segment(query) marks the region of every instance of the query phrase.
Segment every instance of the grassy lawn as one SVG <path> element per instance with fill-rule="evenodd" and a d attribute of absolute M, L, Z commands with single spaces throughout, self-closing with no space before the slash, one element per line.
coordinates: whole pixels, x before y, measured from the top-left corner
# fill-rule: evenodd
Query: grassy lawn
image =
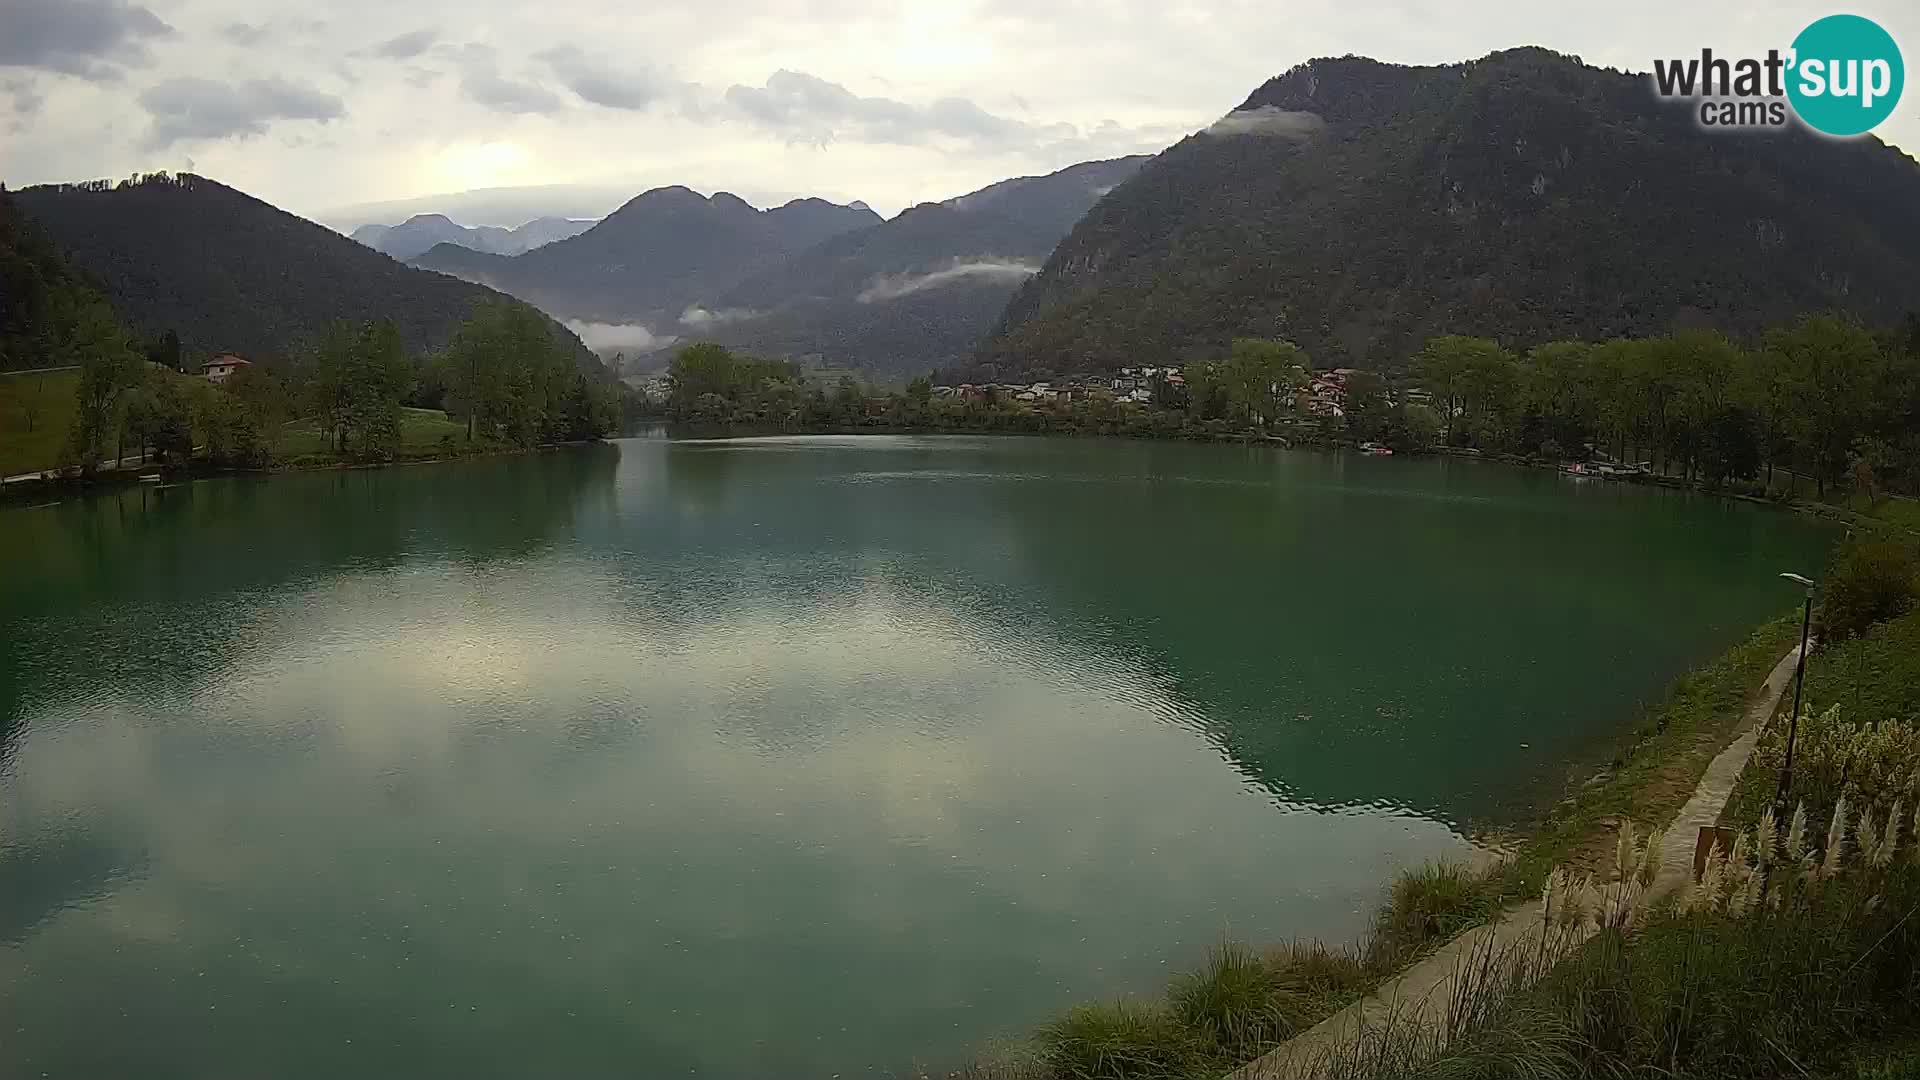
<path fill-rule="evenodd" d="M 10 475 L 52 467 L 56 464 L 67 439 L 73 417 L 78 371 L 67 370 L 19 375 L 0 373 L 0 475 Z"/>
<path fill-rule="evenodd" d="M 1890 496 L 1882 499 L 1876 504 L 1868 504 L 1864 498 L 1858 498 L 1849 503 L 1849 508 L 1872 518 L 1914 533 L 1920 533 L 1920 499 L 1901 496 Z"/>
<path fill-rule="evenodd" d="M 454 450 L 466 447 L 466 429 L 464 423 L 451 419 L 441 410 L 402 408 L 400 452 L 402 456 L 425 455 L 444 449 Z M 331 450 L 320 430 L 315 418 L 294 421 L 284 426 L 273 448 L 276 460 L 289 461 L 304 457 L 330 454 Z"/>

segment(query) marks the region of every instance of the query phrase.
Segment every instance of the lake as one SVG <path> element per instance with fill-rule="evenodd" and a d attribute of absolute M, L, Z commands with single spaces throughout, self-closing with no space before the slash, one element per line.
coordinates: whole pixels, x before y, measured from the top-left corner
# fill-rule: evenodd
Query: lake
<path fill-rule="evenodd" d="M 1833 529 L 1761 507 L 1459 460 L 1379 459 L 1231 446 L 1006 438 L 824 437 L 704 443 L 634 440 L 584 450 L 432 466 L 220 479 L 0 511 L 0 1075 L 69 1077 L 880 1077 L 951 1064 L 1078 1001 L 1158 990 L 1220 938 L 1355 937 L 1395 867 L 1471 852 L 1478 831 L 1519 823 L 1609 748 L 1671 679 L 1800 599 L 1775 573 L 1817 571 Z"/>

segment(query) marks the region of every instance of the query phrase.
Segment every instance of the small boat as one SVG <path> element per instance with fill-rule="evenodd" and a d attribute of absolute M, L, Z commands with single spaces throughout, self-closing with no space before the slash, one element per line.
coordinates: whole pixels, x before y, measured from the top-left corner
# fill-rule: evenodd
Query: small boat
<path fill-rule="evenodd" d="M 1390 447 L 1374 442 L 1368 441 L 1359 443 L 1358 450 L 1364 454 L 1382 456 L 1391 456 L 1394 452 Z"/>

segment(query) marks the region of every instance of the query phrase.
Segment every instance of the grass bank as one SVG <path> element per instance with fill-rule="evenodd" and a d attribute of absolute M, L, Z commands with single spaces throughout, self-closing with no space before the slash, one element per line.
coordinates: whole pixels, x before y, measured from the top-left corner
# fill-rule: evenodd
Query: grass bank
<path fill-rule="evenodd" d="M 1709 860 L 1705 874 L 1677 897 L 1555 953 L 1524 977 L 1471 980 L 1457 990 L 1442 1031 L 1390 1029 L 1347 1049 L 1315 1074 L 1334 1080 L 1415 1076 L 1761 1078 L 1793 1076 L 1839 1080 L 1920 1080 L 1920 776 L 1920 611 L 1882 623 L 1811 658 L 1786 816 L 1772 805 L 1785 749 L 1786 715 L 1771 718 L 1719 821 L 1737 837 Z"/>
<path fill-rule="evenodd" d="M 450 418 L 443 410 L 403 407 L 401 411 L 400 437 L 396 457 L 413 458 L 495 452 L 507 448 L 502 444 L 484 439 L 468 440 L 465 423 Z M 275 461 L 295 468 L 336 464 L 343 461 L 333 450 L 317 419 L 306 418 L 283 425 L 273 440 L 272 450 Z"/>
<path fill-rule="evenodd" d="M 1546 811 L 1511 858 L 1479 872 L 1456 865 L 1428 865 L 1403 872 L 1390 884 L 1365 939 L 1349 947 L 1302 941 L 1261 950 L 1226 941 L 1214 948 L 1204 969 L 1175 978 L 1160 999 L 1082 1005 L 996 1057 L 951 1075 L 987 1080 L 1133 1080 L 1137 1078 L 1215 1078 L 1284 1042 L 1367 994 L 1418 958 L 1514 902 L 1539 896 L 1548 875 L 1557 867 L 1600 869 L 1607 865 L 1622 819 L 1663 828 L 1690 796 L 1710 761 L 1740 729 L 1752 697 L 1785 652 L 1798 641 L 1798 618 L 1784 615 L 1763 625 L 1721 656 L 1676 680 L 1665 699 L 1628 732 L 1607 768 Z"/>
<path fill-rule="evenodd" d="M 1871 628 L 1867 633 L 1815 652 L 1806 669 L 1805 703 L 1797 738 L 1794 782 L 1789 802 L 1806 801 L 1815 820 L 1831 813 L 1837 796 L 1844 793 L 1858 806 L 1864 791 L 1888 788 L 1892 782 L 1876 772 L 1890 767 L 1902 772 L 1905 783 L 1894 792 L 1911 806 L 1920 800 L 1920 744 L 1913 731 L 1920 726 L 1920 610 Z M 1784 762 L 1787 727 L 1785 713 L 1768 724 L 1722 815 L 1722 825 L 1756 821 L 1773 799 Z M 1892 754 L 1891 763 L 1878 762 Z"/>
<path fill-rule="evenodd" d="M 77 369 L 27 373 L 0 373 L 0 477 L 52 468 L 57 465 L 71 428 L 76 405 Z"/>

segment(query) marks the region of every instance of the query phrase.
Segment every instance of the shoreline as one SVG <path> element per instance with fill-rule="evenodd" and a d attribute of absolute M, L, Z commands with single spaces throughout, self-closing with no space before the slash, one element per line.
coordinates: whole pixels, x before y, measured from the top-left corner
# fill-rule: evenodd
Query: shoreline
<path fill-rule="evenodd" d="M 736 426 L 692 427 L 655 419 L 646 426 L 668 429 L 668 441 L 711 442 L 761 438 L 824 436 L 969 436 L 1091 439 L 1257 446 L 1287 450 L 1360 453 L 1354 440 L 1320 437 L 1305 439 L 1249 431 L 1231 432 L 1185 431 L 1160 434 L 1132 431 L 1022 430 L 885 425 L 823 426 L 798 430 Z M 500 447 L 466 453 L 431 453 L 379 462 L 322 461 L 301 464 L 277 463 L 256 469 L 195 463 L 187 466 L 142 465 L 130 470 L 122 468 L 84 480 L 76 476 L 43 475 L 35 479 L 17 479 L 0 486 L 0 507 L 31 500 L 32 495 L 53 499 L 35 505 L 54 505 L 69 495 L 135 485 L 155 467 L 163 478 L 197 479 L 216 476 L 392 468 L 527 454 L 599 444 L 640 436 L 628 433 L 594 439 L 520 447 Z M 1899 523 L 1871 517 L 1832 503 L 1790 497 L 1778 499 L 1661 476 L 1590 478 L 1605 482 L 1659 488 L 1740 502 L 1823 518 L 1854 529 L 1888 530 L 1906 535 L 1917 534 Z M 1510 454 L 1488 454 L 1442 445 L 1425 451 L 1396 451 L 1394 455 L 1415 458 L 1452 458 L 1562 474 L 1562 465 Z"/>
<path fill-rule="evenodd" d="M 1455 943 L 1499 924 L 1506 909 L 1537 901 L 1543 881 L 1554 868 L 1597 869 L 1611 856 L 1621 821 L 1636 821 L 1642 833 L 1678 820 L 1693 801 L 1714 763 L 1749 730 L 1752 711 L 1799 645 L 1799 615 L 1784 613 L 1757 625 L 1725 650 L 1677 675 L 1658 704 L 1621 727 L 1622 744 L 1613 761 L 1582 780 L 1570 773 L 1558 796 L 1528 823 L 1501 834 L 1500 859 L 1490 865 L 1440 863 L 1404 868 L 1382 883 L 1383 897 L 1369 934 L 1356 942 L 1295 941 L 1280 947 L 1291 956 L 1312 953 L 1306 970 L 1318 971 L 1328 957 L 1349 957 L 1359 969 L 1333 992 L 1315 995 L 1316 1008 L 1294 1015 L 1297 1027 L 1250 1058 L 1222 1064 L 1218 1074 L 1245 1078 L 1278 1050 L 1395 987 L 1416 969 L 1426 970 Z M 1130 994 L 1118 1002 L 1086 999 L 1031 1032 L 997 1037 L 988 1044 L 1036 1047 L 1043 1032 L 1106 1009 L 1154 1009 L 1153 998 Z M 1384 935 L 1396 935 L 1389 945 L 1390 966 L 1373 966 L 1368 950 Z M 1001 1075 L 990 1060 L 945 1073 L 949 1077 Z M 1227 942 L 1253 956 L 1277 948 L 1266 944 Z M 1204 969 L 1175 972 L 1169 986 L 1204 977 Z M 1036 1080 L 1050 1073 L 1006 1071 L 1009 1080 Z M 1405 937 L 1408 916 L 1423 928 L 1410 939 Z"/>
<path fill-rule="evenodd" d="M 51 501 L 38 503 L 28 508 L 56 505 L 72 495 L 91 494 L 139 486 L 146 477 L 158 476 L 165 486 L 207 478 L 238 476 L 266 476 L 311 472 L 376 470 L 536 454 L 612 443 L 610 438 L 539 444 L 526 447 L 499 447 L 470 452 L 397 457 L 387 461 L 359 462 L 336 460 L 299 463 L 277 463 L 257 468 L 234 467 L 198 462 L 178 467 L 153 463 L 104 471 L 86 479 L 76 475 L 45 475 L 30 479 L 16 479 L 0 488 L 0 506 L 31 501 L 31 496 L 51 497 Z"/>

